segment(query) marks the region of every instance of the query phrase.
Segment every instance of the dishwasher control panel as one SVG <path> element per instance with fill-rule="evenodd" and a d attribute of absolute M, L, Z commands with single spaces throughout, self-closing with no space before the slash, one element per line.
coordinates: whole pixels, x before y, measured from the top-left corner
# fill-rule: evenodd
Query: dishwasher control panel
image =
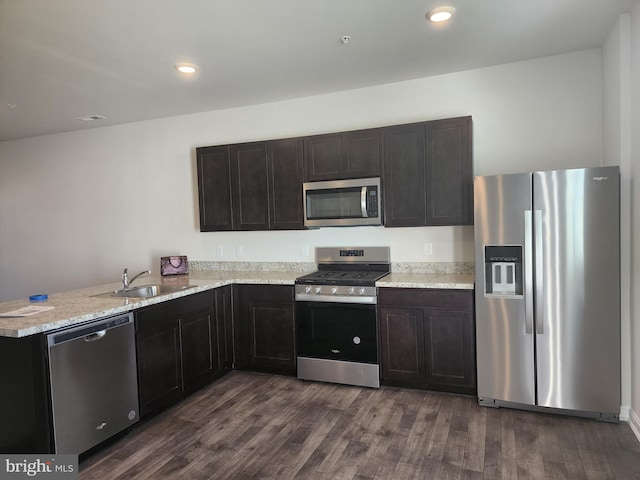
<path fill-rule="evenodd" d="M 91 335 L 97 332 L 110 329 L 124 324 L 133 323 L 133 318 L 132 314 L 127 314 L 108 319 L 97 321 L 93 321 L 88 324 L 84 324 L 73 328 L 66 329 L 57 333 L 49 334 L 47 338 L 48 342 L 48 346 L 54 345 L 83 336 Z"/>

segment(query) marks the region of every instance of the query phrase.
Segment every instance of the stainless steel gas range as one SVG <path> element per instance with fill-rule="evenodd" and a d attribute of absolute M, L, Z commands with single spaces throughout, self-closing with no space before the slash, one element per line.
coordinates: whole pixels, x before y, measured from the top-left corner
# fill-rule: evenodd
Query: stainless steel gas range
<path fill-rule="evenodd" d="M 303 379 L 379 388 L 379 375 L 376 309 L 377 297 L 375 282 L 390 272 L 390 247 L 317 247 L 316 252 L 317 271 L 297 278 L 295 284 L 296 318 L 297 377 Z"/>

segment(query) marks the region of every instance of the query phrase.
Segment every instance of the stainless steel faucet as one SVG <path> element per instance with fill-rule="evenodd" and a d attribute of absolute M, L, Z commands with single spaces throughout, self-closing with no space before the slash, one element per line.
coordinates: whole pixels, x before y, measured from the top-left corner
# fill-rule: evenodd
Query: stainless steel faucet
<path fill-rule="evenodd" d="M 124 270 L 122 274 L 122 289 L 125 290 L 129 289 L 131 284 L 135 280 L 142 275 L 146 274 L 150 274 L 152 272 L 149 270 L 143 271 L 134 276 L 133 278 L 129 280 L 128 275 L 128 269 L 124 267 Z"/>

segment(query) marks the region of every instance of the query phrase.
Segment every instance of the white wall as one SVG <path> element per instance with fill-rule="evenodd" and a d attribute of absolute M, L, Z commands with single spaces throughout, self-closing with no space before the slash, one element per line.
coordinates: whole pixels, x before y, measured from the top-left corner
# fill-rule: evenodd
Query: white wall
<path fill-rule="evenodd" d="M 604 100 L 603 151 L 603 162 L 607 165 L 619 165 L 621 172 L 621 325 L 622 405 L 628 410 L 631 403 L 632 370 L 631 357 L 631 275 L 631 181 L 632 161 L 630 152 L 631 142 L 630 134 L 631 74 L 630 68 L 631 64 L 631 14 L 622 15 L 610 33 L 603 48 L 603 96 Z M 630 411 L 622 411 L 623 418 L 629 419 Z"/>
<path fill-rule="evenodd" d="M 314 246 L 343 244 L 390 245 L 393 262 L 473 261 L 472 227 L 391 229 L 373 227 L 287 232 L 199 232 L 194 147 L 346 130 L 466 115 L 474 118 L 474 162 L 475 174 L 600 165 L 602 158 L 602 94 L 601 51 L 596 49 L 535 60 L 283 102 L 101 128 L 0 143 L 0 300 L 23 298 L 32 293 L 52 293 L 85 286 L 117 281 L 124 266 L 134 271 L 157 267 L 160 255 L 185 254 L 194 260 L 251 261 L 313 261 Z M 433 242 L 433 256 L 424 256 L 423 243 Z M 236 256 L 238 245 L 243 245 L 244 257 Z M 217 254 L 219 245 L 224 249 L 222 258 Z M 302 255 L 306 245 L 311 255 Z"/>

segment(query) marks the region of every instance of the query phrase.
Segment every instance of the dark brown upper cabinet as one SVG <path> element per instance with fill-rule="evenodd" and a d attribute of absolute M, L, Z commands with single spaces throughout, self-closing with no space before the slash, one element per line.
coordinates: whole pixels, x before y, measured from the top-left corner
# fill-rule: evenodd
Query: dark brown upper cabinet
<path fill-rule="evenodd" d="M 200 231 L 218 231 L 233 230 L 231 163 L 228 146 L 217 146 L 197 148 L 197 164 L 198 182 L 200 227 Z"/>
<path fill-rule="evenodd" d="M 424 225 L 426 221 L 425 141 L 424 124 L 419 123 L 386 128 L 384 132 L 384 163 L 383 192 L 385 226 L 415 226 Z"/>
<path fill-rule="evenodd" d="M 267 170 L 269 177 L 269 207 L 270 229 L 275 230 L 285 230 L 304 229 L 302 186 L 303 178 L 304 143 L 302 139 L 295 138 L 293 139 L 279 140 L 268 142 L 267 149 Z"/>
<path fill-rule="evenodd" d="M 302 207 L 303 145 L 302 139 L 268 141 L 224 146 L 197 148 L 197 160 L 201 231 L 296 229 L 304 229 Z"/>
<path fill-rule="evenodd" d="M 473 225 L 473 208 L 472 127 L 471 116 L 395 126 L 384 129 L 383 181 L 385 220 L 385 227 L 456 225 Z"/>
<path fill-rule="evenodd" d="M 380 176 L 380 154 L 381 150 L 380 129 L 369 129 L 333 134 L 321 135 L 305 138 L 305 181 L 315 181 L 373 177 Z"/>
<path fill-rule="evenodd" d="M 232 171 L 231 180 L 233 223 L 234 230 L 269 230 L 268 189 L 267 158 L 267 142 L 258 142 L 253 143 L 233 145 L 229 147 Z"/>
<path fill-rule="evenodd" d="M 459 225 L 473 225 L 472 129 L 471 116 L 298 138 L 197 148 L 197 165 L 201 231 L 250 230 L 285 230 L 304 229 L 302 187 L 303 181 L 319 181 L 382 176 L 385 227 Z"/>

